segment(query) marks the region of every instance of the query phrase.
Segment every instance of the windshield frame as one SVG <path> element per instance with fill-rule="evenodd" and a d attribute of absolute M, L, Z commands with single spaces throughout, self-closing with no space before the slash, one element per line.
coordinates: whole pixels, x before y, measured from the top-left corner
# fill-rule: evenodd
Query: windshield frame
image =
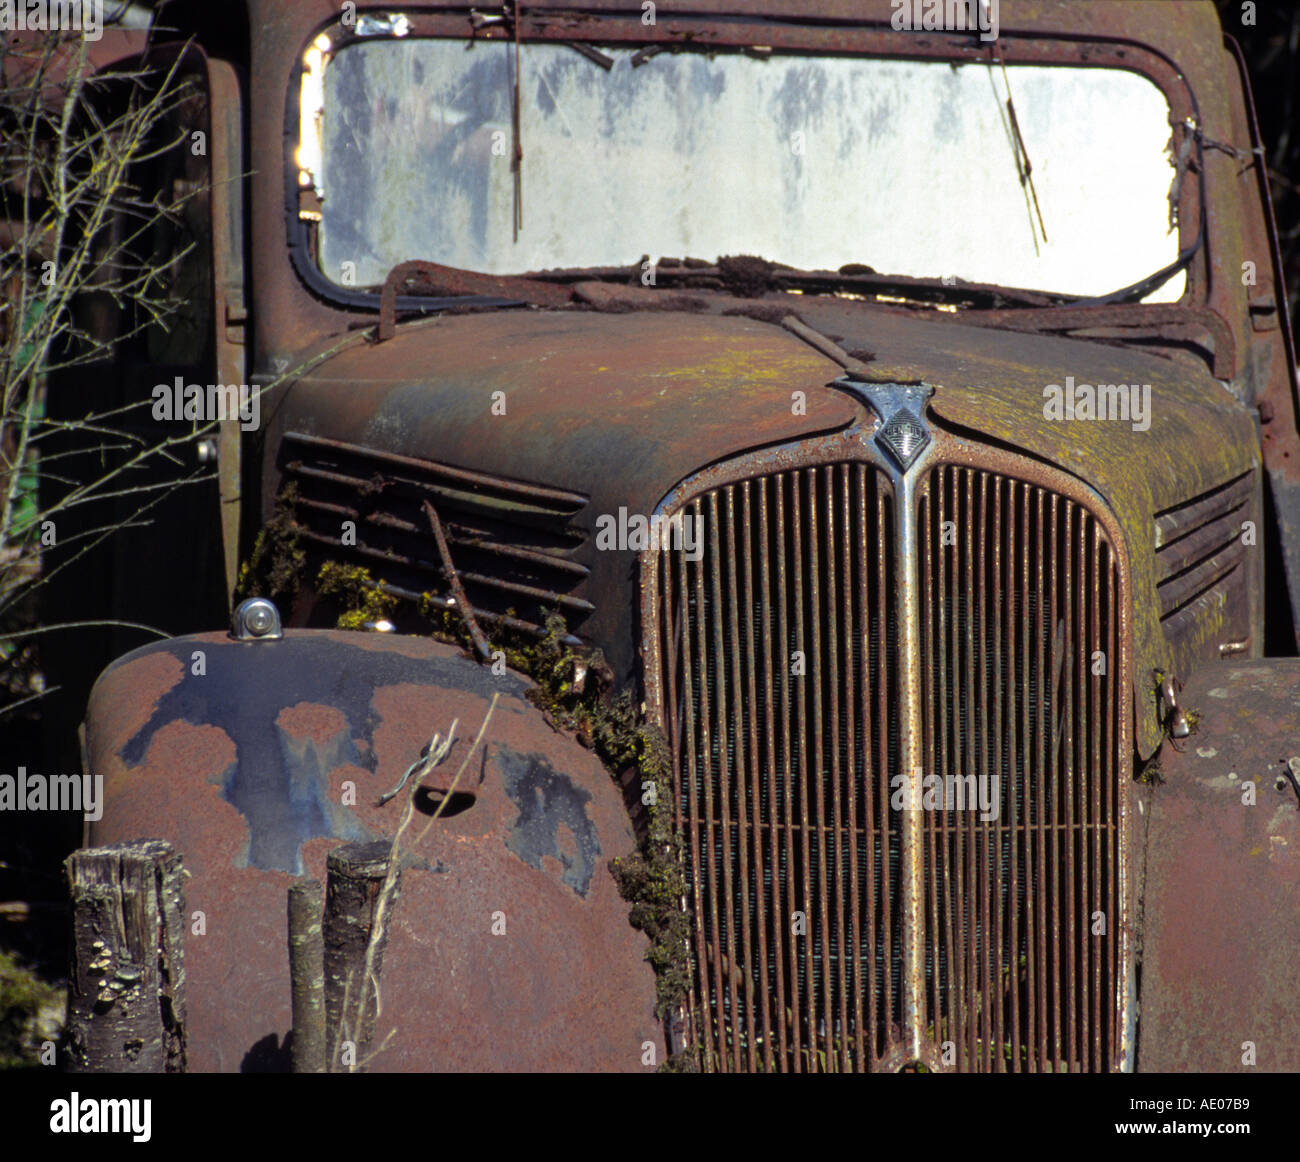
<path fill-rule="evenodd" d="M 585 14 L 580 25 L 552 13 L 524 14 L 519 19 L 518 44 L 566 42 L 597 48 L 604 45 L 665 51 L 750 51 L 926 60 L 964 64 L 1030 64 L 1106 68 L 1133 72 L 1154 84 L 1167 102 L 1171 124 L 1201 125 L 1195 98 L 1185 77 L 1165 58 L 1138 44 L 1079 36 L 1030 37 L 1004 33 L 991 43 L 982 42 L 977 33 L 910 33 L 877 23 L 812 25 L 772 20 L 665 16 L 650 27 L 641 23 L 639 11 L 623 14 Z M 428 12 L 395 5 L 388 17 L 401 16 L 400 32 L 375 33 L 360 14 L 350 26 L 336 20 L 322 24 L 297 53 L 286 96 L 284 155 L 286 222 L 292 266 L 313 293 L 336 305 L 369 312 L 380 309 L 379 288 L 354 290 L 330 280 L 315 261 L 315 222 L 302 216 L 298 158 L 303 77 L 309 50 L 325 36 L 332 54 L 351 44 L 391 36 L 508 42 L 514 38 L 512 26 L 502 17 Z M 1207 301 L 1204 165 L 1187 168 L 1178 190 L 1178 252 L 1187 258 L 1183 296 L 1163 307 L 1199 307 Z M 520 305 L 520 300 L 488 295 L 429 296 L 416 293 L 397 295 L 396 310 L 432 313 L 457 307 L 493 308 Z M 1115 309 L 1142 307 L 1140 302 L 1115 303 Z M 436 254 L 409 257 L 437 262 Z"/>

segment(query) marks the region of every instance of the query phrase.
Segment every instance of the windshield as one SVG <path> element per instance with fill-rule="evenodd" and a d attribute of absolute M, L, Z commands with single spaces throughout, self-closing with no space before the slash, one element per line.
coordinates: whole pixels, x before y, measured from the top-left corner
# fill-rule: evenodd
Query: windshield
<path fill-rule="evenodd" d="M 1159 88 L 1137 73 L 1099 68 L 973 64 L 834 56 L 598 48 L 608 67 L 566 44 L 522 45 L 518 128 L 514 116 L 514 45 L 500 42 L 381 37 L 331 50 L 323 37 L 309 53 L 302 91 L 299 183 L 316 197 L 303 215 L 317 221 L 317 259 L 325 276 L 340 286 L 378 286 L 395 264 L 415 258 L 492 274 L 635 264 L 660 258 L 751 254 L 801 269 L 832 270 L 858 263 L 882 274 L 967 280 L 1076 296 L 1101 295 L 1136 282 L 1177 259 L 1178 236 L 1170 221 L 1169 107 Z M 1146 301 L 1175 301 L 1185 286 L 1180 272 Z"/>

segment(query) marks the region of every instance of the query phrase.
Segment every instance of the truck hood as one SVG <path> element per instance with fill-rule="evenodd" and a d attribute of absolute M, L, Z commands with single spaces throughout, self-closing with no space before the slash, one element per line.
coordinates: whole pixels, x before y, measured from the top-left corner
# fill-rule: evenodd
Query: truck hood
<path fill-rule="evenodd" d="M 382 346 L 356 342 L 303 375 L 268 411 L 273 447 L 282 431 L 318 436 L 589 495 L 582 524 L 623 508 L 648 515 L 673 487 L 696 470 L 753 449 L 834 431 L 864 418 L 862 404 L 826 384 L 843 373 L 838 365 L 779 326 L 740 316 L 659 312 L 616 313 L 516 310 L 442 317 L 406 326 Z M 966 436 L 1008 447 L 1062 468 L 1089 484 L 1115 513 L 1129 544 L 1136 680 L 1144 686 L 1152 669 L 1170 669 L 1170 650 L 1159 624 L 1154 555 L 1154 514 L 1256 468 L 1258 453 L 1253 418 L 1222 384 L 1189 359 L 1176 361 L 1142 348 L 968 326 L 950 316 L 921 316 L 811 298 L 797 305 L 802 319 L 868 363 L 868 379 L 933 384 L 930 418 Z M 1148 427 L 1120 421 L 1062 422 L 1045 417 L 1047 386 L 1073 383 L 1150 385 Z M 597 640 L 624 639 L 635 598 L 635 570 L 624 552 L 589 552 L 593 592 L 627 588 L 628 601 L 596 613 L 588 628 Z M 1160 741 L 1155 715 L 1139 711 L 1138 747 L 1149 754 Z M 617 674 L 629 675 L 635 660 L 629 650 L 610 649 Z M 268 464 L 267 497 L 274 495 L 276 466 Z"/>

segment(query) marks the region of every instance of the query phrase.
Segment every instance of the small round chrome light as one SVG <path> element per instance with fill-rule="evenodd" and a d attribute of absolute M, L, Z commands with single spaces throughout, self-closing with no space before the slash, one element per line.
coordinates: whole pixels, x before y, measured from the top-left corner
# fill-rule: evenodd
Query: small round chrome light
<path fill-rule="evenodd" d="M 232 619 L 231 636 L 239 640 L 273 640 L 282 639 L 283 634 L 279 612 L 274 603 L 265 598 L 256 597 L 245 600 L 236 608 Z"/>

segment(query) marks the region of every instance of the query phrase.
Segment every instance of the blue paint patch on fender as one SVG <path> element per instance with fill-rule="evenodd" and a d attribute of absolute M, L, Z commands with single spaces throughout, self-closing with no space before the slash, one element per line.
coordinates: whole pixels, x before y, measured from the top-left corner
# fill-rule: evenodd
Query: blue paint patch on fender
<path fill-rule="evenodd" d="M 593 796 L 573 783 L 571 778 L 554 768 L 543 755 L 535 753 L 521 754 L 504 745 L 497 745 L 496 754 L 506 791 L 520 812 L 506 840 L 507 848 L 532 868 L 541 870 L 543 858 L 554 858 L 563 868 L 561 881 L 585 899 L 601 850 L 595 826 L 586 810 Z M 560 828 L 567 828 L 573 836 L 573 851 L 560 850 Z"/>

